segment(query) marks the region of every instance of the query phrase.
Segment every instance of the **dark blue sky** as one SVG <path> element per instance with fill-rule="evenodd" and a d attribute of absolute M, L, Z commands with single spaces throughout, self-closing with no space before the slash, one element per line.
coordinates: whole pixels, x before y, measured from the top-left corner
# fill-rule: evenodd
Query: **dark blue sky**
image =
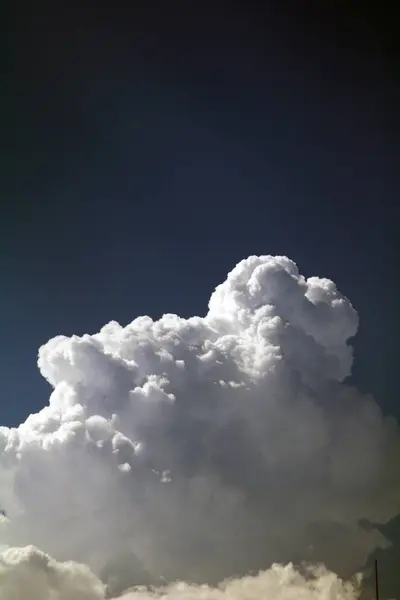
<path fill-rule="evenodd" d="M 185 315 L 204 313 L 210 292 L 238 260 L 252 253 L 284 253 L 294 259 L 304 273 L 332 277 L 360 311 L 361 326 L 357 341 L 356 377 L 360 386 L 375 393 L 383 406 L 398 411 L 395 387 L 396 265 L 394 248 L 399 180 L 395 173 L 395 142 L 393 123 L 397 86 L 387 44 L 389 31 L 380 28 L 378 15 L 296 10 L 288 3 L 269 3 L 268 9 L 218 4 L 213 11 L 189 11 L 183 3 L 159 3 L 131 11 L 116 4 L 112 12 L 84 5 L 60 9 L 43 4 L 17 14 L 11 28 L 7 122 L 5 211 L 2 218 L 2 319 L 3 359 L 0 366 L 4 400 L 0 408 L 1 422 L 16 423 L 45 402 L 48 392 L 36 369 L 36 348 L 54 334 L 92 332 L 112 318 L 126 323 L 139 314 L 159 315 L 167 310 Z"/>
<path fill-rule="evenodd" d="M 212 10 L 188 8 L 192 3 L 147 2 L 145 8 L 128 9 L 116 2 L 111 10 L 101 3 L 38 3 L 15 13 L 10 29 L 3 149 L 5 170 L 1 227 L 1 325 L 2 339 L 0 423 L 15 424 L 46 403 L 49 389 L 36 370 L 37 348 L 54 335 L 93 332 L 113 318 L 125 324 L 138 315 L 176 312 L 181 315 L 204 314 L 211 291 L 240 259 L 255 253 L 288 254 L 306 275 L 330 276 L 358 309 L 362 321 L 356 344 L 355 381 L 360 388 L 374 393 L 383 408 L 399 415 L 395 360 L 399 330 L 397 311 L 398 272 L 395 243 L 398 217 L 399 178 L 395 168 L 399 137 L 394 121 L 398 84 L 393 56 L 394 33 L 378 14 L 354 13 L 340 9 L 317 13 L 317 4 L 267 3 L 264 10 L 252 3 L 215 3 Z"/>

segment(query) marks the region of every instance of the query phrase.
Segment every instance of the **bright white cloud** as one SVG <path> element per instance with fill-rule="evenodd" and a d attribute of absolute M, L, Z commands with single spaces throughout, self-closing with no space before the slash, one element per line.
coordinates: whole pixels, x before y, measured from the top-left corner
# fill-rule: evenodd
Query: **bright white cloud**
<path fill-rule="evenodd" d="M 181 582 L 155 589 L 136 588 L 123 594 L 118 600 L 282 600 L 356 600 L 359 596 L 360 580 L 355 578 L 352 582 L 344 582 L 323 567 L 313 568 L 301 573 L 295 570 L 292 565 L 283 566 L 275 564 L 267 571 L 261 572 L 256 576 L 226 581 L 215 587 L 203 585 L 197 586 Z M 105 600 L 107 593 L 99 579 L 94 576 L 87 567 L 73 562 L 61 563 L 56 561 L 32 546 L 24 548 L 11 548 L 0 554 L 0 600 Z"/>
<path fill-rule="evenodd" d="M 98 574 L 113 573 L 119 590 L 132 583 L 158 582 L 160 577 L 213 583 L 226 577 L 268 567 L 271 563 L 303 560 L 320 562 L 346 576 L 361 567 L 372 550 L 387 543 L 377 529 L 360 527 L 360 518 L 383 524 L 398 512 L 400 497 L 400 435 L 397 421 L 383 416 L 375 400 L 342 383 L 351 371 L 352 355 L 349 339 L 356 334 L 358 319 L 354 308 L 330 280 L 301 277 L 295 264 L 286 257 L 251 257 L 238 264 L 211 296 L 207 316 L 185 319 L 168 314 L 157 321 L 141 316 L 124 328 L 112 321 L 95 335 L 56 337 L 39 350 L 39 369 L 54 388 L 48 406 L 15 429 L 0 428 L 0 504 L 11 518 L 0 529 L 0 542 L 12 546 L 36 545 L 61 561 L 72 559 L 88 564 Z M 215 598 L 223 592 L 205 591 L 203 597 Z"/>
<path fill-rule="evenodd" d="M 0 600 L 104 600 L 105 589 L 103 585 L 90 571 L 88 567 L 71 562 L 65 563 L 59 563 L 34 547 L 30 546 L 25 548 L 11 548 L 0 553 Z"/>
<path fill-rule="evenodd" d="M 323 567 L 313 568 L 304 573 L 297 572 L 291 564 L 284 566 L 275 563 L 270 569 L 251 577 L 244 577 L 227 581 L 216 587 L 205 586 L 196 586 L 184 583 L 179 583 L 151 592 L 147 590 L 135 590 L 122 596 L 120 600 L 266 600 L 356 600 L 359 596 L 360 587 L 359 586 L 360 580 L 356 578 L 351 582 L 344 582 Z"/>

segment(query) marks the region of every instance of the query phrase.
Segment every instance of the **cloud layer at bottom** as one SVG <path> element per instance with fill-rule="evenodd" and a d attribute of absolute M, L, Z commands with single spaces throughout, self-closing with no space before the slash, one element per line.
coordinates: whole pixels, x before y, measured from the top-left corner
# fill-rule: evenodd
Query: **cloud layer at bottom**
<path fill-rule="evenodd" d="M 255 576 L 229 580 L 215 587 L 205 585 L 197 586 L 180 582 L 156 589 L 137 588 L 123 594 L 118 600 L 351 600 L 356 600 L 359 596 L 359 581 L 345 582 L 323 567 L 310 568 L 302 573 L 295 570 L 291 564 L 284 566 L 277 564 Z M 57 562 L 41 551 L 31 546 L 23 548 L 10 548 L 0 553 L 0 600 L 104 600 L 109 597 L 103 584 L 86 566 L 71 562 L 65 563 Z"/>

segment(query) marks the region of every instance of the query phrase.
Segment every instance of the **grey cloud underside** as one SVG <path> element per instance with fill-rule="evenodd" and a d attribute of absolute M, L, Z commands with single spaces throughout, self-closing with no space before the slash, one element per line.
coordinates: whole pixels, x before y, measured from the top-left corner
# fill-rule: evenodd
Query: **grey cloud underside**
<path fill-rule="evenodd" d="M 362 566 L 371 551 L 387 542 L 375 527 L 360 527 L 360 519 L 382 524 L 396 515 L 400 505 L 400 474 L 397 467 L 400 447 L 399 427 L 395 420 L 384 416 L 374 400 L 343 383 L 352 370 L 352 350 L 348 340 L 357 333 L 358 314 L 330 280 L 313 277 L 305 280 L 287 257 L 251 257 L 239 263 L 211 296 L 207 316 L 184 319 L 166 314 L 158 321 L 142 316 L 124 328 L 112 321 L 95 335 L 54 338 L 39 350 L 39 368 L 54 388 L 49 405 L 15 429 L 0 428 L 0 504 L 11 518 L 0 531 L 0 540 L 10 545 L 34 544 L 59 560 L 72 559 L 88 564 L 98 574 L 117 556 L 134 554 L 154 577 L 214 583 L 225 577 L 267 567 L 274 562 L 297 560 L 321 561 L 340 574 L 349 575 Z"/>

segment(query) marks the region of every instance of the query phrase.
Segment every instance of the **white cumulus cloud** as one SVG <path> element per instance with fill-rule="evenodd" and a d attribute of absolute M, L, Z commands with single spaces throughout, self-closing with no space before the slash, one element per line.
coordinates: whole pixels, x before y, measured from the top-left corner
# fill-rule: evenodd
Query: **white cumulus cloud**
<path fill-rule="evenodd" d="M 23 548 L 10 548 L 0 553 L 0 600 L 104 600 L 105 591 L 104 586 L 90 571 L 88 567 L 71 562 L 65 563 L 59 563 L 34 547 L 30 546 Z"/>
<path fill-rule="evenodd" d="M 376 401 L 344 383 L 351 370 L 353 355 L 349 341 L 356 333 L 359 321 L 355 310 L 330 279 L 303 278 L 294 262 L 285 257 L 253 256 L 239 263 L 211 296 L 206 316 L 184 319 L 170 313 L 155 321 L 146 315 L 124 327 L 112 321 L 97 334 L 70 337 L 58 336 L 40 348 L 38 364 L 41 372 L 54 388 L 47 405 L 16 428 L 0 427 L 0 504 L 8 516 L 0 527 L 0 544 L 21 547 L 33 544 L 60 561 L 73 560 L 87 564 L 99 576 L 112 582 L 117 594 L 132 584 L 159 584 L 161 577 L 214 585 L 225 578 L 267 568 L 272 564 L 305 561 L 320 563 L 346 577 L 361 568 L 371 551 L 388 543 L 375 525 L 386 522 L 398 513 L 400 500 L 400 431 L 396 420 L 383 415 Z M 275 581 L 293 571 L 278 567 L 255 579 L 238 580 L 224 588 L 173 588 L 182 597 L 218 598 L 237 585 L 231 597 L 248 598 L 262 581 Z M 341 596 L 302 596 L 306 598 L 351 598 L 344 590 Z M 359 522 L 364 520 L 374 524 L 366 529 Z"/>
<path fill-rule="evenodd" d="M 275 564 L 267 571 L 261 572 L 255 576 L 228 580 L 214 587 L 206 585 L 199 586 L 180 582 L 157 588 L 137 587 L 123 594 L 118 600 L 282 600 L 355 600 L 359 597 L 360 579 L 355 577 L 352 582 L 345 582 L 323 567 L 305 568 L 303 574 L 295 570 L 291 564 L 284 566 Z M 63 563 L 58 562 L 36 548 L 31 546 L 23 548 L 11 548 L 0 553 L 0 600 L 105 600 L 107 592 L 100 580 L 94 576 L 86 566 L 71 562 Z"/>

